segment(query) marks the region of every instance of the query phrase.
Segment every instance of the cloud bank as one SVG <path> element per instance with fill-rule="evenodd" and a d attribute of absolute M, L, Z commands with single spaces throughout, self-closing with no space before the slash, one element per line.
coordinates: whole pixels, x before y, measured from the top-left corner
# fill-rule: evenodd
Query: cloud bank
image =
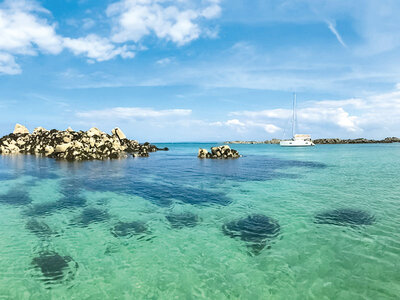
<path fill-rule="evenodd" d="M 21 73 L 21 69 L 15 58 L 20 55 L 59 54 L 65 49 L 70 51 L 75 55 L 86 57 L 89 62 L 100 62 L 109 60 L 119 56 L 124 59 L 134 57 L 137 49 L 136 44 L 145 37 L 153 35 L 158 38 L 173 42 L 179 46 L 186 44 L 200 37 L 203 32 L 203 26 L 202 21 L 218 17 L 221 11 L 218 0 L 203 1 L 201 5 L 194 5 L 196 1 L 188 1 L 182 2 L 159 0 L 122 0 L 109 5 L 107 9 L 107 15 L 110 19 L 112 28 L 109 36 L 103 37 L 93 33 L 82 37 L 64 37 L 56 32 L 57 24 L 50 21 L 51 13 L 36 2 L 28 0 L 7 0 L 0 5 L 0 73 L 12 75 Z M 94 27 L 94 20 L 84 26 L 89 29 Z"/>

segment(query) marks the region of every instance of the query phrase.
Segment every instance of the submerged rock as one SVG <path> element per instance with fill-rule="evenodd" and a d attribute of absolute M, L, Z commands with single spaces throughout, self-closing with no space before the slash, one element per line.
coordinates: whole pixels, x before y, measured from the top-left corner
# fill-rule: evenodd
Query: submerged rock
<path fill-rule="evenodd" d="M 30 219 L 26 224 L 25 228 L 39 237 L 44 238 L 51 236 L 54 233 L 51 229 L 46 223 L 42 221 L 38 221 L 37 219 Z"/>
<path fill-rule="evenodd" d="M 229 236 L 233 238 L 239 238 L 246 243 L 251 249 L 253 254 L 258 254 L 266 245 L 267 241 L 272 239 L 278 236 L 280 231 L 280 226 L 278 222 L 274 219 L 261 214 L 255 214 L 247 216 L 246 218 L 237 220 L 224 224 L 222 228 L 225 235 Z"/>
<path fill-rule="evenodd" d="M 40 253 L 38 257 L 33 258 L 32 263 L 33 267 L 41 272 L 41 276 L 38 277 L 47 284 L 52 284 L 61 283 L 73 279 L 78 268 L 78 264 L 69 256 L 62 256 L 55 252 L 51 251 L 45 251 Z"/>
<path fill-rule="evenodd" d="M 222 159 L 237 158 L 241 157 L 237 150 L 231 149 L 228 145 L 225 145 L 217 147 L 212 147 L 210 152 L 209 152 L 205 149 L 199 148 L 198 155 L 199 158 L 207 158 Z"/>
<path fill-rule="evenodd" d="M 366 211 L 349 208 L 344 208 L 340 209 L 336 209 L 320 213 L 315 216 L 315 223 L 322 224 L 326 224 L 342 226 L 367 225 L 372 225 L 375 221 L 375 217 L 367 212 Z"/>
<path fill-rule="evenodd" d="M 31 135 L 23 125 L 17 124 L 14 133 L 4 136 L 0 140 L 0 154 L 12 154 L 17 153 L 41 155 L 53 158 L 72 160 L 113 159 L 125 157 L 129 154 L 135 157 L 145 157 L 149 156 L 149 152 L 154 152 L 158 150 L 168 150 L 166 149 L 159 149 L 154 145 L 148 143 L 140 144 L 137 140 L 128 140 L 120 128 L 116 128 L 112 131 L 112 135 L 107 134 L 94 127 L 85 132 L 83 131 L 74 131 L 69 128 L 65 131 L 59 131 L 54 129 L 49 131 L 41 127 L 36 128 Z"/>
<path fill-rule="evenodd" d="M 92 223 L 95 223 L 102 222 L 109 219 L 110 217 L 107 211 L 95 208 L 87 208 L 82 211 L 81 215 L 77 218 L 77 224 L 81 225 L 82 226 L 87 226 Z"/>
<path fill-rule="evenodd" d="M 146 233 L 148 229 L 146 224 L 143 222 L 134 221 L 130 222 L 119 222 L 111 229 L 111 233 L 116 237 L 130 237 L 134 235 L 138 235 Z"/>
<path fill-rule="evenodd" d="M 193 227 L 197 225 L 200 221 L 200 218 L 196 215 L 190 212 L 186 212 L 182 213 L 173 213 L 166 216 L 166 218 L 169 222 L 170 223 L 172 228 L 181 229 L 179 228 L 188 227 Z"/>
<path fill-rule="evenodd" d="M 27 192 L 23 190 L 19 190 L 16 188 L 12 190 L 11 189 L 8 193 L 1 195 L 0 196 L 0 203 L 12 205 L 16 205 L 17 206 L 30 204 L 32 201 Z"/>

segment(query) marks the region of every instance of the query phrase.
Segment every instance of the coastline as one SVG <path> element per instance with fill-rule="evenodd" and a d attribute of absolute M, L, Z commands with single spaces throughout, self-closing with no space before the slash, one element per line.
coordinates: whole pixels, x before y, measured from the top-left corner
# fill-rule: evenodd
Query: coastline
<path fill-rule="evenodd" d="M 367 144 L 390 143 L 396 143 L 400 142 L 400 138 L 394 137 L 386 137 L 385 139 L 379 140 L 370 139 L 362 138 L 350 139 L 330 138 L 326 138 L 316 139 L 312 140 L 314 144 Z M 279 139 L 270 139 L 272 140 L 260 141 L 225 141 L 224 144 L 279 144 L 281 140 Z"/>

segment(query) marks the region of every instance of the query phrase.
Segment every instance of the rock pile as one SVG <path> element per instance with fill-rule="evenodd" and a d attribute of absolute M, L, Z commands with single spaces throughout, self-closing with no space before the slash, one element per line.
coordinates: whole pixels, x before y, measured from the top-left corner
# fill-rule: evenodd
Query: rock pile
<path fill-rule="evenodd" d="M 205 149 L 200 148 L 198 152 L 198 157 L 201 158 L 225 159 L 232 158 L 237 158 L 241 157 L 237 150 L 231 149 L 228 145 L 225 145 L 217 147 L 212 147 L 211 149 L 211 153 L 209 152 Z"/>
<path fill-rule="evenodd" d="M 112 159 L 126 157 L 128 153 L 136 157 L 145 157 L 149 156 L 149 152 L 154 152 L 158 150 L 168 150 L 168 148 L 160 149 L 155 146 L 148 143 L 140 144 L 137 140 L 128 140 L 120 128 L 116 128 L 112 130 L 112 135 L 107 134 L 96 128 L 92 128 L 86 132 L 82 131 L 75 131 L 70 128 L 64 131 L 60 131 L 55 129 L 47 130 L 41 127 L 36 128 L 31 135 L 25 126 L 17 124 L 13 133 L 0 138 L 0 154 L 12 154 L 17 153 L 43 155 L 48 157 L 60 159 L 75 160 Z"/>
<path fill-rule="evenodd" d="M 332 138 L 316 139 L 312 141 L 316 144 L 357 144 L 378 143 L 395 143 L 400 142 L 400 138 L 394 137 L 388 137 L 382 140 L 377 140 L 361 138 L 353 139 L 346 139 Z"/>

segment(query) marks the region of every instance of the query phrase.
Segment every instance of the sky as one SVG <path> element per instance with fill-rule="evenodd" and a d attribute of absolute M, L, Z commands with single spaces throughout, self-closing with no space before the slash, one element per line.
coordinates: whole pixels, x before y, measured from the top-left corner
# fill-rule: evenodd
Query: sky
<path fill-rule="evenodd" d="M 152 142 L 259 140 L 291 137 L 290 123 L 293 92 L 297 93 L 297 133 L 311 134 L 314 138 L 330 137 L 349 138 L 381 138 L 400 135 L 400 1 L 395 0 L 178 0 L 36 0 L 0 0 L 0 135 L 12 132 L 15 123 L 22 123 L 31 130 L 38 126 L 63 130 L 70 126 L 76 130 L 86 130 L 93 126 L 108 132 L 118 125 L 129 138 Z"/>

